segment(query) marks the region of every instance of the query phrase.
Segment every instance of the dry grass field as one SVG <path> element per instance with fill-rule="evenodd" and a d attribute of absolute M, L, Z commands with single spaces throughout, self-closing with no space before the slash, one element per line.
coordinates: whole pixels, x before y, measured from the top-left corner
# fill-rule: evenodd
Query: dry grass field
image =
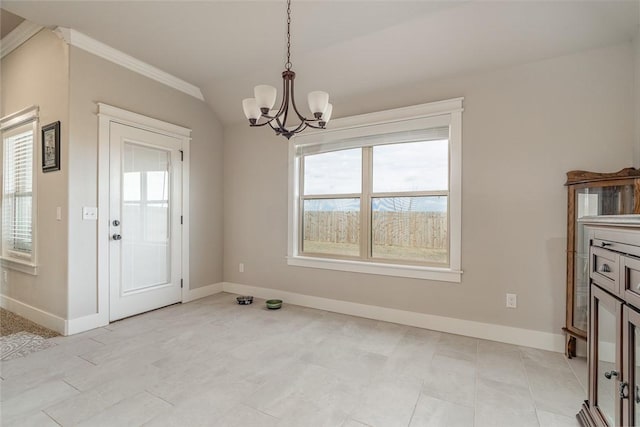
<path fill-rule="evenodd" d="M 440 212 L 373 212 L 372 225 L 372 257 L 376 259 L 415 261 L 433 264 L 446 264 L 448 260 L 447 214 Z M 304 232 L 303 251 L 307 253 L 327 254 L 360 257 L 360 212 L 322 211 L 306 211 L 304 217 Z"/>

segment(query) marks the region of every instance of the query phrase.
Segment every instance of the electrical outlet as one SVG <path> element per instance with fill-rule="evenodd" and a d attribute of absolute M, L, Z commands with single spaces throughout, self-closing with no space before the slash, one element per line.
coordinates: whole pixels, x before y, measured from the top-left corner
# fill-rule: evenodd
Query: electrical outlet
<path fill-rule="evenodd" d="M 240 273 L 244 273 L 244 263 L 239 263 L 239 271 Z"/>
<path fill-rule="evenodd" d="M 83 207 L 82 210 L 82 215 L 83 220 L 97 220 L 98 218 L 98 211 L 97 207 Z"/>
<path fill-rule="evenodd" d="M 517 308 L 517 295 L 515 294 L 506 293 L 506 307 L 509 308 Z"/>

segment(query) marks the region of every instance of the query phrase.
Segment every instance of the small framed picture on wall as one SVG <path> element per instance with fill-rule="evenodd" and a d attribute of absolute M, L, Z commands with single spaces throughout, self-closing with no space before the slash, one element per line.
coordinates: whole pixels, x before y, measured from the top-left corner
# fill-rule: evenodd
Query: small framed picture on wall
<path fill-rule="evenodd" d="M 60 170 L 60 120 L 42 127 L 42 168 L 43 172 L 48 172 Z"/>

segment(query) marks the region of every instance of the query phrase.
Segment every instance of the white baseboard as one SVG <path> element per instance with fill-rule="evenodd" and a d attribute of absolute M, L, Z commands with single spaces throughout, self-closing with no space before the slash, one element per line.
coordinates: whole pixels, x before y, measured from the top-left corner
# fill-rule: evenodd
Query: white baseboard
<path fill-rule="evenodd" d="M 197 299 L 203 298 L 218 293 L 223 292 L 223 283 L 222 282 L 200 287 L 193 289 L 188 289 L 183 292 L 183 303 L 187 303 Z"/>
<path fill-rule="evenodd" d="M 68 320 L 66 323 L 65 335 L 71 335 L 90 330 L 96 328 L 106 326 L 110 323 L 107 315 L 104 316 L 98 313 L 75 319 Z M 218 293 L 223 292 L 223 287 L 222 283 L 217 283 L 190 290 L 188 289 L 183 291 L 183 304 L 194 300 Z"/>
<path fill-rule="evenodd" d="M 1 307 L 47 328 L 55 331 L 66 336 L 66 323 L 65 319 L 17 300 L 4 295 L 0 295 L 0 307 Z"/>
<path fill-rule="evenodd" d="M 65 334 L 66 336 L 75 334 L 91 330 L 97 328 L 107 326 L 109 323 L 108 315 L 104 315 L 97 313 L 74 319 L 70 319 L 66 321 L 66 327 Z"/>
<path fill-rule="evenodd" d="M 530 347 L 559 352 L 563 352 L 565 339 L 563 335 L 506 326 L 387 308 L 294 293 L 273 289 L 245 285 L 227 282 L 221 282 L 186 291 L 183 296 L 184 303 L 225 291 L 238 294 L 251 295 L 260 298 L 281 298 L 287 303 L 334 312 L 428 329 Z M 107 325 L 109 320 L 98 314 L 90 315 L 75 319 L 67 320 L 4 295 L 0 295 L 0 306 L 50 329 L 65 335 L 71 335 Z"/>
<path fill-rule="evenodd" d="M 563 335 L 526 329 L 433 315 L 330 299 L 294 293 L 273 289 L 251 286 L 227 282 L 223 282 L 223 291 L 237 294 L 250 295 L 260 298 L 279 298 L 287 303 L 339 313 L 412 326 L 443 332 L 523 346 L 558 352 L 564 352 L 565 339 Z"/>
<path fill-rule="evenodd" d="M 68 320 L 66 323 L 65 335 L 71 335 L 83 332 L 100 327 L 107 326 L 109 323 L 108 315 L 103 316 L 99 313 L 94 314 L 75 319 Z M 223 287 L 222 283 L 215 283 L 217 284 L 208 285 L 191 290 L 187 290 L 183 291 L 183 304 L 194 300 L 218 293 L 223 292 Z"/>
<path fill-rule="evenodd" d="M 579 357 L 587 357 L 588 351 L 588 346 L 586 341 L 585 340 L 577 339 L 576 342 L 576 355 Z"/>

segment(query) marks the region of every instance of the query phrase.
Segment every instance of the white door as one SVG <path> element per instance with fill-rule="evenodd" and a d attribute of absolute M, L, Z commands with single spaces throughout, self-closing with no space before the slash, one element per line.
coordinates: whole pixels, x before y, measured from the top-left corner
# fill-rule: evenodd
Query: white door
<path fill-rule="evenodd" d="M 182 179 L 181 140 L 176 138 L 112 122 L 110 126 L 110 216 L 109 220 L 110 236 L 109 250 L 110 294 L 110 317 L 111 321 L 148 311 L 181 301 L 181 249 Z"/>

